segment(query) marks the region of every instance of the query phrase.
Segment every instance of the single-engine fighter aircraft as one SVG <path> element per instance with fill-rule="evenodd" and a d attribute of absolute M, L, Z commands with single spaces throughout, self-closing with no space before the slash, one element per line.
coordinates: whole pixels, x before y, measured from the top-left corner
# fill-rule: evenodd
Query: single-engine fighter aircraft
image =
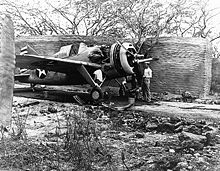
<path fill-rule="evenodd" d="M 21 73 L 15 76 L 15 80 L 25 83 L 30 83 L 32 86 L 37 84 L 48 85 L 75 85 L 90 84 L 92 88 L 90 92 L 91 99 L 95 101 L 103 98 L 103 93 L 101 88 L 102 84 L 96 82 L 94 76 L 94 72 L 98 70 L 102 73 L 104 77 L 103 81 L 123 77 L 134 74 L 134 63 L 149 62 L 155 60 L 154 58 L 143 59 L 144 55 L 137 54 L 135 47 L 130 43 L 121 43 L 118 41 L 110 46 L 99 46 L 87 47 L 84 43 L 80 43 L 78 53 L 74 53 L 73 46 L 74 45 L 70 45 L 61 47 L 60 51 L 55 54 L 51 56 L 42 56 L 38 55 L 36 51 L 29 46 L 21 49 L 21 54 L 16 55 L 16 67 L 21 68 Z"/>

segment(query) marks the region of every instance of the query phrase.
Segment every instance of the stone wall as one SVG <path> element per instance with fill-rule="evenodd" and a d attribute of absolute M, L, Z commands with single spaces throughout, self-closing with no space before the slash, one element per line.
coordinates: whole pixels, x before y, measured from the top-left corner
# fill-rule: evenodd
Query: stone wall
<path fill-rule="evenodd" d="M 151 87 L 152 91 L 157 92 L 162 92 L 167 91 L 176 94 L 180 94 L 184 91 L 188 91 L 192 93 L 192 95 L 200 97 L 204 97 L 209 94 L 211 84 L 211 80 L 212 56 L 212 50 L 210 42 L 205 39 L 199 38 L 172 38 L 162 37 L 157 40 L 157 43 L 155 39 L 147 39 L 142 47 L 142 52 L 151 46 L 154 47 L 148 51 L 150 55 L 160 59 L 150 64 L 153 71 L 153 77 Z"/>
<path fill-rule="evenodd" d="M 15 59 L 15 55 L 14 34 L 14 29 L 13 24 L 10 18 L 6 16 L 2 17 L 0 17 L 0 69 L 1 67 L 0 74 L 0 122 L 0 126 L 5 126 L 3 127 L 9 126 L 11 119 L 12 102 L 13 96 L 14 79 Z"/>

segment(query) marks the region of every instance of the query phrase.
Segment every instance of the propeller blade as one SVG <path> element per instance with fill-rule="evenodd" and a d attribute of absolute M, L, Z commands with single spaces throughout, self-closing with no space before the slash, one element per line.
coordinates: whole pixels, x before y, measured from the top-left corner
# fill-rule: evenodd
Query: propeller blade
<path fill-rule="evenodd" d="M 116 42 L 123 48 L 127 51 L 126 52 L 130 53 L 130 54 L 134 56 L 136 55 L 131 52 L 126 48 L 124 46 L 121 42 L 117 40 Z"/>
<path fill-rule="evenodd" d="M 148 58 L 146 59 L 138 59 L 137 61 L 138 63 L 149 62 L 159 60 L 159 58 Z"/>
<path fill-rule="evenodd" d="M 138 59 L 143 59 L 144 57 L 144 55 L 142 54 L 135 54 L 135 58 L 137 59 L 140 58 Z"/>

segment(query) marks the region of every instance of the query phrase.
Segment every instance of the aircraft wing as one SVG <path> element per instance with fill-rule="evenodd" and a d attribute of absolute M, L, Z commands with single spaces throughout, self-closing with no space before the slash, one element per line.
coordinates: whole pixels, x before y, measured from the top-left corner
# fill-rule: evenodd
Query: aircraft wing
<path fill-rule="evenodd" d="M 27 54 L 29 55 L 16 55 L 16 67 L 30 69 L 42 69 L 56 72 L 67 73 L 72 73 L 77 70 L 77 67 L 83 65 L 90 73 L 95 71 L 96 70 L 101 68 L 101 65 L 100 65 L 93 63 L 81 61 L 66 59 L 57 58 L 53 57 L 41 56 L 35 55 L 31 55 Z"/>

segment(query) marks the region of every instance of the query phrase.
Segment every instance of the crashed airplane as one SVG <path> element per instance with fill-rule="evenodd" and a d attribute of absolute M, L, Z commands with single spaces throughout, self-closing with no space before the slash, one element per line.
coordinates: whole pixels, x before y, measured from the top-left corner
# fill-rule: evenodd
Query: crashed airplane
<path fill-rule="evenodd" d="M 92 88 L 90 92 L 90 96 L 92 101 L 97 101 L 103 98 L 103 94 L 102 87 L 104 81 L 127 76 L 135 74 L 135 66 L 139 65 L 140 63 L 153 61 L 158 59 L 151 58 L 143 59 L 144 55 L 138 54 L 134 46 L 130 43 L 122 43 L 118 41 L 109 47 L 105 46 L 97 46 L 89 47 L 83 43 L 80 43 L 78 53 L 74 53 L 73 45 L 69 45 L 61 47 L 59 52 L 51 56 L 42 56 L 38 55 L 36 51 L 29 46 L 27 46 L 21 49 L 21 54 L 16 55 L 16 67 L 24 69 L 29 69 L 15 76 L 15 80 L 24 83 L 29 83 L 33 86 L 37 84 L 48 85 L 76 85 L 89 84 Z M 101 75 L 103 75 L 103 79 L 97 82 L 95 78 L 95 74 L 98 70 Z"/>

